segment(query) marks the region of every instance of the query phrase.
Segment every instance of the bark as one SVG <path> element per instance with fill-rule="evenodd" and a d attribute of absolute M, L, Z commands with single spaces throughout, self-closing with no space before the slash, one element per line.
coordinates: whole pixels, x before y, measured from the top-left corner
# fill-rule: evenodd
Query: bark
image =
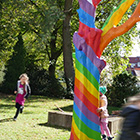
<path fill-rule="evenodd" d="M 49 56 L 50 65 L 49 66 L 49 76 L 51 77 L 55 77 L 55 72 L 56 62 L 58 58 L 61 54 L 62 52 L 62 48 L 58 49 L 56 47 L 57 33 L 59 28 L 56 28 L 52 33 L 52 38 L 50 42 L 50 46 L 51 52 L 48 56 Z M 47 50 L 47 45 L 46 48 Z"/>
<path fill-rule="evenodd" d="M 65 9 L 64 7 L 65 18 L 63 24 L 63 54 L 64 66 L 65 78 L 67 86 L 67 90 L 68 92 L 72 90 L 70 89 L 73 89 L 74 81 L 74 70 L 73 66 L 72 51 L 71 39 L 70 24 L 71 17 L 72 5 L 73 0 L 65 0 Z"/>

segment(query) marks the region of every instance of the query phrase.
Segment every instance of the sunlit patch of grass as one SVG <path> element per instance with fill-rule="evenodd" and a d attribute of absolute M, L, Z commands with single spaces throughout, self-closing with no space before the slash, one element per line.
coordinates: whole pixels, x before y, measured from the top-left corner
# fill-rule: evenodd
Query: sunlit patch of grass
<path fill-rule="evenodd" d="M 52 140 L 68 140 L 70 136 L 70 130 L 65 129 L 58 127 L 52 127 L 48 125 L 47 126 L 48 116 L 48 111 L 55 110 L 56 108 L 55 104 L 60 107 L 70 106 L 73 104 L 73 100 L 59 99 L 51 99 L 44 96 L 34 96 L 32 95 L 27 101 L 26 99 L 25 107 L 23 113 L 24 114 L 19 114 L 17 121 L 13 121 L 13 117 L 15 113 L 16 109 L 14 106 L 15 106 L 15 96 L 13 95 L 6 95 L 0 94 L 0 129 L 1 131 L 0 136 L 0 140 L 47 140 L 45 139 Z M 40 124 L 45 124 L 43 125 Z"/>
<path fill-rule="evenodd" d="M 37 96 L 31 95 L 28 100 L 26 100 L 24 109 L 23 114 L 19 114 L 17 121 L 13 121 L 13 117 L 15 114 L 16 109 L 15 106 L 15 95 L 6 95 L 0 94 L 0 140 L 47 140 L 45 139 L 52 140 L 69 140 L 70 136 L 70 129 L 65 129 L 60 127 L 54 126 L 50 126 L 47 124 L 48 120 L 48 112 L 51 111 L 56 111 L 60 110 L 54 105 L 56 105 L 64 111 L 67 112 L 72 112 L 73 108 L 73 101 L 74 100 L 49 98 L 45 96 Z M 117 110 L 120 108 L 112 107 L 108 107 L 110 113 L 113 110 Z"/>

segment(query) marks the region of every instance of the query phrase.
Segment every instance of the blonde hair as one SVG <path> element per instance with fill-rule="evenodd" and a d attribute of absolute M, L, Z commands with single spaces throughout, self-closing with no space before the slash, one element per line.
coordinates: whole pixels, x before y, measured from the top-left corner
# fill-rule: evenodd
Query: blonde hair
<path fill-rule="evenodd" d="M 29 78 L 27 74 L 25 73 L 24 73 L 20 75 L 19 78 L 20 80 L 23 76 L 24 77 L 26 78 L 26 82 L 29 83 Z"/>
<path fill-rule="evenodd" d="M 132 105 L 138 102 L 140 102 L 140 93 L 137 94 L 133 96 L 129 97 L 127 103 L 126 102 L 125 106 L 130 105 Z"/>

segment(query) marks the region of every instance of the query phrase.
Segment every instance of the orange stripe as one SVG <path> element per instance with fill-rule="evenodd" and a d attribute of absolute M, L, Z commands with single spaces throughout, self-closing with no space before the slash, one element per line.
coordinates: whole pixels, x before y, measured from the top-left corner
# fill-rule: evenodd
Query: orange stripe
<path fill-rule="evenodd" d="M 71 132 L 73 136 L 70 140 L 80 140 L 75 133 L 74 130 L 73 125 L 71 128 Z"/>
<path fill-rule="evenodd" d="M 91 94 L 81 82 L 75 77 L 75 84 L 76 86 L 85 96 L 94 106 L 98 107 L 99 106 L 99 102 L 97 98 Z"/>

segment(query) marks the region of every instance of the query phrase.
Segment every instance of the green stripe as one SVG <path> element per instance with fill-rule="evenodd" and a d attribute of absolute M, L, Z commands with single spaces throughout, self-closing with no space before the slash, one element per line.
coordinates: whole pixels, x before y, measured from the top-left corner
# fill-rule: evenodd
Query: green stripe
<path fill-rule="evenodd" d="M 76 114 L 74 110 L 73 112 L 73 116 L 75 123 L 80 131 L 82 132 L 90 138 L 92 139 L 101 140 L 101 134 L 100 133 L 93 130 L 83 123 L 80 119 Z"/>
<path fill-rule="evenodd" d="M 86 77 L 97 90 L 99 90 L 99 84 L 95 77 L 79 62 L 76 58 L 76 68 Z"/>
<path fill-rule="evenodd" d="M 123 3 L 127 1 L 128 0 L 122 0 L 122 1 L 118 7 L 113 10 L 113 11 L 107 19 L 104 24 L 102 28 L 101 27 L 102 31 L 104 28 L 108 23 L 113 14 L 118 10 Z"/>

